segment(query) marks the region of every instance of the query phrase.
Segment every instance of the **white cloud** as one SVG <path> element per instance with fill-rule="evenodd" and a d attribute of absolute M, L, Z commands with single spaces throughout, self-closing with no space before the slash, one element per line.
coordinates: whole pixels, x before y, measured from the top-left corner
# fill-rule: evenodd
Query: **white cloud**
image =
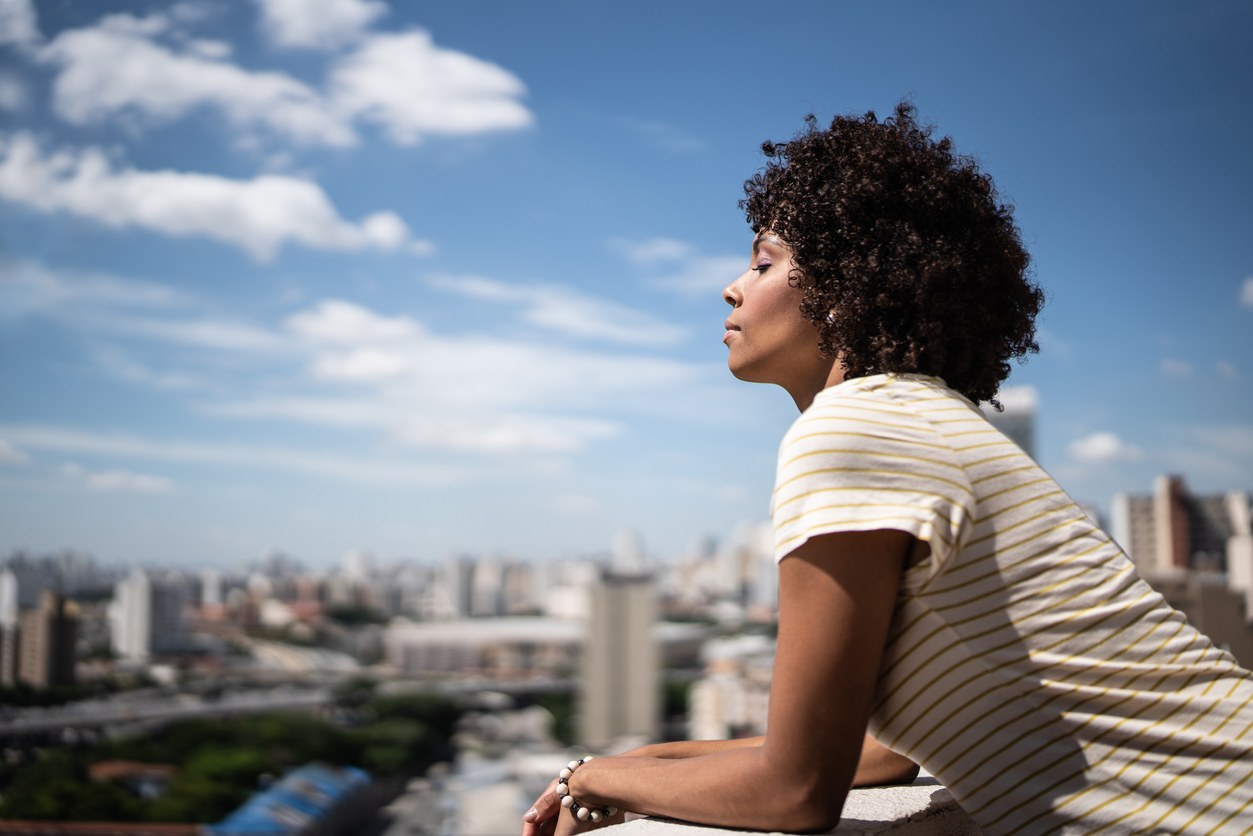
<path fill-rule="evenodd" d="M 1144 452 L 1137 447 L 1125 442 L 1112 432 L 1097 432 L 1071 442 L 1068 446 L 1068 453 L 1073 460 L 1087 464 L 1098 464 L 1141 459 Z"/>
<path fill-rule="evenodd" d="M 25 46 L 38 42 L 42 38 L 38 29 L 35 9 L 31 0 L 0 0 L 0 46 L 8 45 Z"/>
<path fill-rule="evenodd" d="M 162 370 L 166 357 L 108 346 L 94 348 L 94 363 L 113 377 L 166 390 L 193 389 L 201 394 L 198 411 L 222 417 L 276 420 L 375 432 L 394 447 L 499 455 L 548 456 L 569 454 L 625 432 L 631 415 L 648 415 L 672 420 L 733 421 L 746 412 L 736 398 L 750 396 L 728 382 L 722 364 L 694 364 L 646 354 L 591 352 L 562 345 L 546 345 L 514 332 L 502 337 L 436 334 L 408 314 L 385 315 L 347 300 L 321 299 L 270 327 L 199 312 L 199 301 L 152 285 L 107 277 L 67 274 L 22 262 L 18 271 L 0 272 L 0 309 L 9 298 L 34 300 L 13 306 L 87 333 L 147 339 L 189 348 L 177 354 L 178 371 Z M 473 292 L 509 303 L 519 289 L 499 282 L 482 282 Z M 223 380 L 222 368 L 238 369 L 241 361 L 264 374 Z M 580 296 L 579 300 L 596 313 L 608 302 Z"/>
<path fill-rule="evenodd" d="M 484 454 L 505 454 L 521 452 L 566 453 L 579 451 L 590 441 L 612 437 L 621 433 L 621 427 L 612 421 L 584 420 L 544 415 L 507 414 L 498 416 L 466 417 L 422 417 L 409 419 L 396 427 L 396 437 L 405 443 L 420 447 L 447 449 Z"/>
<path fill-rule="evenodd" d="M 609 244 L 633 263 L 647 271 L 646 284 L 688 296 L 716 294 L 740 276 L 748 266 L 747 256 L 721 255 L 703 255 L 690 243 L 667 238 L 654 238 L 638 241 L 614 239 Z"/>
<path fill-rule="evenodd" d="M 36 312 L 51 313 L 71 305 L 96 310 L 118 307 L 135 307 L 149 309 L 166 309 L 183 307 L 191 303 L 191 296 L 165 285 L 118 278 L 113 276 L 53 270 L 37 262 L 26 260 L 11 260 L 0 258 L 0 310 L 11 317 Z"/>
<path fill-rule="evenodd" d="M 1192 364 L 1185 361 L 1176 360 L 1171 358 L 1164 358 L 1161 362 L 1160 367 L 1163 374 L 1175 377 L 1186 377 L 1191 376 L 1194 372 L 1194 368 Z"/>
<path fill-rule="evenodd" d="M 385 316 L 344 300 L 325 300 L 286 319 L 285 330 L 298 340 L 306 365 L 308 386 L 302 391 L 284 393 L 262 392 L 240 400 L 202 404 L 203 411 L 224 416 L 289 420 L 320 425 L 380 430 L 399 445 L 493 455 L 570 453 L 623 432 L 622 415 L 643 413 L 693 417 L 708 413 L 710 403 L 720 397 L 711 381 L 720 378 L 722 370 L 655 357 L 593 353 L 531 343 L 517 337 L 437 336 L 408 316 Z M 496 281 L 475 285 L 477 293 L 509 300 L 516 290 Z M 326 392 L 325 386 L 354 386 L 353 394 Z"/>
<path fill-rule="evenodd" d="M 1253 425 L 1230 424 L 1183 428 L 1177 435 L 1184 443 L 1164 450 L 1162 456 L 1165 465 L 1173 472 L 1183 473 L 1191 478 L 1205 479 L 1227 488 L 1246 487 L 1253 478 Z"/>
<path fill-rule="evenodd" d="M 101 149 L 90 147 L 79 152 L 63 151 L 45 154 L 32 134 L 22 132 L 0 138 L 0 197 L 43 212 L 64 211 L 115 228 L 136 227 L 172 236 L 203 236 L 243 248 L 258 260 L 270 260 L 285 243 L 292 242 L 315 248 L 332 250 L 395 249 L 411 244 L 404 222 L 390 212 L 378 212 L 355 224 L 341 218 L 323 190 L 316 183 L 288 176 L 264 175 L 248 180 L 234 180 L 213 175 L 165 170 L 148 172 L 125 168 L 115 170 Z"/>
<path fill-rule="evenodd" d="M 285 343 L 282 337 L 268 330 L 243 322 L 214 319 L 165 319 L 113 315 L 94 319 L 99 330 L 187 345 L 238 352 L 274 352 L 284 349 Z"/>
<path fill-rule="evenodd" d="M 447 291 L 498 304 L 507 304 L 519 311 L 522 320 L 538 327 L 568 336 L 628 345 L 663 346 L 675 344 L 684 338 L 687 330 L 643 313 L 612 302 L 587 296 L 572 288 L 554 285 L 527 285 L 511 284 L 474 276 L 440 276 L 433 281 L 436 286 Z"/>
<path fill-rule="evenodd" d="M 193 296 L 163 285 L 102 275 L 53 270 L 37 262 L 0 260 L 0 311 L 11 317 L 42 315 L 87 332 L 157 340 L 189 346 L 252 353 L 272 353 L 284 350 L 289 341 L 284 335 L 238 320 L 200 316 L 189 317 L 184 310 L 197 304 Z M 180 388 L 181 384 L 171 387 L 169 377 L 150 374 L 115 358 L 105 358 L 102 364 L 109 372 L 134 382 L 148 382 L 167 388 Z"/>
<path fill-rule="evenodd" d="M 358 41 L 373 22 L 388 12 L 388 4 L 374 0 L 256 0 L 261 8 L 263 29 L 275 44 L 282 47 L 297 47 L 332 50 Z"/>
<path fill-rule="evenodd" d="M 282 73 L 249 71 L 203 54 L 203 50 L 178 53 L 152 40 L 170 27 L 170 19 L 158 14 L 140 19 L 127 14 L 107 15 L 96 26 L 64 31 L 40 51 L 41 60 L 61 67 L 53 87 L 53 106 L 58 115 L 76 125 L 95 123 L 123 113 L 138 114 L 160 123 L 178 118 L 195 108 L 209 106 L 219 109 L 235 126 L 243 128 L 263 127 L 301 143 L 349 147 L 357 141 L 352 128 L 328 108 L 321 95 L 303 83 Z"/>
<path fill-rule="evenodd" d="M 747 267 L 747 258 L 735 256 L 698 256 L 691 259 L 678 271 L 671 273 L 664 271 L 662 276 L 649 280 L 649 284 L 656 287 L 675 291 L 688 296 L 698 296 L 718 293 L 742 274 Z"/>
<path fill-rule="evenodd" d="M 1220 376 L 1230 380 L 1233 380 L 1239 377 L 1239 371 L 1235 365 L 1225 360 L 1219 360 L 1216 364 L 1216 370 Z"/>
<path fill-rule="evenodd" d="M 350 345 L 365 342 L 381 342 L 409 339 L 420 336 L 424 330 L 417 322 L 406 316 L 384 317 L 356 304 L 340 300 L 323 300 L 310 309 L 289 317 L 286 322 L 287 327 L 293 332 L 316 342 Z"/>
<path fill-rule="evenodd" d="M 328 85 L 336 110 L 349 116 L 381 125 L 395 144 L 412 145 L 428 134 L 458 135 L 524 128 L 533 124 L 534 116 L 518 101 L 527 91 L 519 78 L 498 66 L 466 54 L 436 46 L 427 32 L 415 31 L 372 35 L 358 51 L 339 60 L 332 69 Z"/>
<path fill-rule="evenodd" d="M 222 113 L 247 145 L 255 145 L 257 130 L 301 144 L 346 147 L 359 143 L 354 120 L 379 124 L 394 142 L 410 146 L 429 134 L 461 135 L 528 127 L 535 118 L 519 101 L 527 92 L 521 80 L 503 68 L 456 50 L 436 46 L 426 31 L 366 34 L 364 29 L 386 6 L 351 0 L 262 0 L 266 30 L 285 45 L 330 46 L 360 41 L 358 48 L 331 61 L 326 90 L 318 90 L 282 72 L 249 70 L 230 62 L 229 44 L 186 37 L 177 15 L 155 14 L 140 18 L 127 14 L 106 15 L 96 25 L 64 31 L 39 51 L 40 61 L 60 68 L 53 85 L 53 109 L 64 119 L 80 126 L 123 117 L 133 124 L 169 122 L 206 107 Z"/>
<path fill-rule="evenodd" d="M 166 477 L 134 473 L 123 469 L 95 472 L 89 471 L 79 465 L 72 463 L 61 468 L 63 474 L 81 482 L 91 490 L 105 492 L 165 493 L 174 489 L 174 482 Z"/>
<path fill-rule="evenodd" d="M 233 47 L 229 42 L 206 39 L 192 39 L 187 42 L 186 47 L 189 52 L 200 57 L 213 60 L 223 60 L 229 58 L 233 53 Z"/>
<path fill-rule="evenodd" d="M 1245 278 L 1242 284 L 1240 292 L 1240 301 L 1243 306 L 1248 307 L 1253 307 L 1253 275 Z"/>
<path fill-rule="evenodd" d="M 688 259 L 695 253 L 695 249 L 691 244 L 674 239 L 660 237 L 637 241 L 623 239 L 612 239 L 609 245 L 622 254 L 630 261 L 638 265 L 649 266 L 664 262 L 682 261 Z"/>
<path fill-rule="evenodd" d="M 96 351 L 93 358 L 99 368 L 112 377 L 128 382 L 164 390 L 182 390 L 204 387 L 204 382 L 196 376 L 179 372 L 163 372 L 157 371 L 136 360 L 128 354 L 115 348 L 103 348 Z"/>
<path fill-rule="evenodd" d="M 463 479 L 467 469 L 412 464 L 400 461 L 394 456 L 379 460 L 353 458 L 282 447 L 233 444 L 153 440 L 131 435 L 104 434 L 42 425 L 2 425 L 0 432 L 30 448 L 189 463 L 207 466 L 274 470 L 339 479 L 356 483 L 406 485 L 442 484 Z"/>
<path fill-rule="evenodd" d="M 368 381 L 393 378 L 402 374 L 408 365 L 405 358 L 395 353 L 372 347 L 356 348 L 345 354 L 321 356 L 313 364 L 313 371 L 316 377 L 328 380 Z"/>
<path fill-rule="evenodd" d="M 22 450 L 5 439 L 0 438 L 0 464 L 16 465 L 25 464 L 30 461 L 30 457 Z"/>
<path fill-rule="evenodd" d="M 1198 427 L 1191 432 L 1193 436 L 1210 447 L 1223 454 L 1242 458 L 1246 457 L 1253 458 L 1253 425 L 1224 425 L 1220 426 Z"/>

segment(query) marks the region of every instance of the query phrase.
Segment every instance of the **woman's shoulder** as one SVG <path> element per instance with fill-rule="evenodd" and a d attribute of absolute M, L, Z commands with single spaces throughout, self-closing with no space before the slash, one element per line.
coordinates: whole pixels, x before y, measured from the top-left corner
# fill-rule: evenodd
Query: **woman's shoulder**
<path fill-rule="evenodd" d="M 939 408 L 974 409 L 970 402 L 946 386 L 941 379 L 925 375 L 880 374 L 850 379 L 823 390 L 796 420 L 783 439 L 781 450 L 830 446 L 838 438 L 840 450 L 868 452 L 899 443 L 921 444 L 927 446 L 943 446 L 928 413 Z"/>
<path fill-rule="evenodd" d="M 874 422 L 880 420 L 922 418 L 925 414 L 941 410 L 977 411 L 976 407 L 966 398 L 948 387 L 941 378 L 918 374 L 884 373 L 849 379 L 821 391 L 797 420 L 796 425 L 835 420 Z"/>

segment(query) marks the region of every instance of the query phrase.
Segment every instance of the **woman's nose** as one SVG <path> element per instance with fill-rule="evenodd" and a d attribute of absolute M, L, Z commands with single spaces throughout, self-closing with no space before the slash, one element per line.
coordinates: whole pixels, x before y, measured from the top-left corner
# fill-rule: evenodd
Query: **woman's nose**
<path fill-rule="evenodd" d="M 724 300 L 733 307 L 738 307 L 743 298 L 740 283 L 742 276 L 723 289 L 722 295 Z"/>

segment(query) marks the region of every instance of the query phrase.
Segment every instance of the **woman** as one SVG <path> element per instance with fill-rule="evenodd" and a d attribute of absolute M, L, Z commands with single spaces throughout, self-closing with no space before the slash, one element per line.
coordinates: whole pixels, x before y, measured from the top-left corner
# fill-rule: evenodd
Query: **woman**
<path fill-rule="evenodd" d="M 978 166 L 916 124 L 914 108 L 902 102 L 891 119 L 840 117 L 783 145 L 765 144 L 768 166 L 746 184 L 745 211 L 756 234 L 749 269 L 725 290 L 730 371 L 742 380 L 780 384 L 803 413 L 782 441 L 772 510 L 779 570 L 780 619 L 768 730 L 764 739 L 661 744 L 580 765 L 526 814 L 525 836 L 595 827 L 559 810 L 559 792 L 592 811 L 615 808 L 737 828 L 810 832 L 834 827 L 850 785 L 912 779 L 915 761 L 938 777 L 987 834 L 1249 833 L 1253 827 L 1253 680 L 1138 578 L 1128 558 L 1031 459 L 987 423 L 974 404 L 991 402 L 1013 359 L 1034 351 L 1034 318 L 1042 302 L 1011 214 Z"/>

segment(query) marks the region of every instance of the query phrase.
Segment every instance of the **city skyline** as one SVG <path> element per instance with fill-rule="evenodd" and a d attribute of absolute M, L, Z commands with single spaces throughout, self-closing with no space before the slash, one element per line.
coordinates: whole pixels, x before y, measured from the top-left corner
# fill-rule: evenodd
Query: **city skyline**
<path fill-rule="evenodd" d="M 518 7 L 505 3 L 418 7 L 380 2 L 102 3 L 85 6 L 0 0 L 0 555 L 80 549 L 110 564 L 235 567 L 275 547 L 321 569 L 362 548 L 380 560 L 511 553 L 532 560 L 603 552 L 621 529 L 639 530 L 651 557 L 674 561 L 700 538 L 766 519 L 778 442 L 795 414 L 785 392 L 737 383 L 725 369 L 720 288 L 745 269 L 751 234 L 736 207 L 742 182 L 763 163 L 759 143 L 795 134 L 805 113 L 888 112 L 903 95 L 991 174 L 1016 213 L 1049 303 L 1040 319 L 1040 353 L 1010 375 L 1018 401 L 1034 404 L 1036 456 L 1073 496 L 1107 511 L 1114 493 L 1148 491 L 1157 473 L 1179 473 L 1200 493 L 1253 488 L 1253 244 L 1248 242 L 1253 75 L 1242 55 L 1253 10 L 1238 4 L 1054 4 L 1046 9 L 971 2 L 942 10 L 920 2 L 778 5 L 766 20 L 749 4 Z"/>

